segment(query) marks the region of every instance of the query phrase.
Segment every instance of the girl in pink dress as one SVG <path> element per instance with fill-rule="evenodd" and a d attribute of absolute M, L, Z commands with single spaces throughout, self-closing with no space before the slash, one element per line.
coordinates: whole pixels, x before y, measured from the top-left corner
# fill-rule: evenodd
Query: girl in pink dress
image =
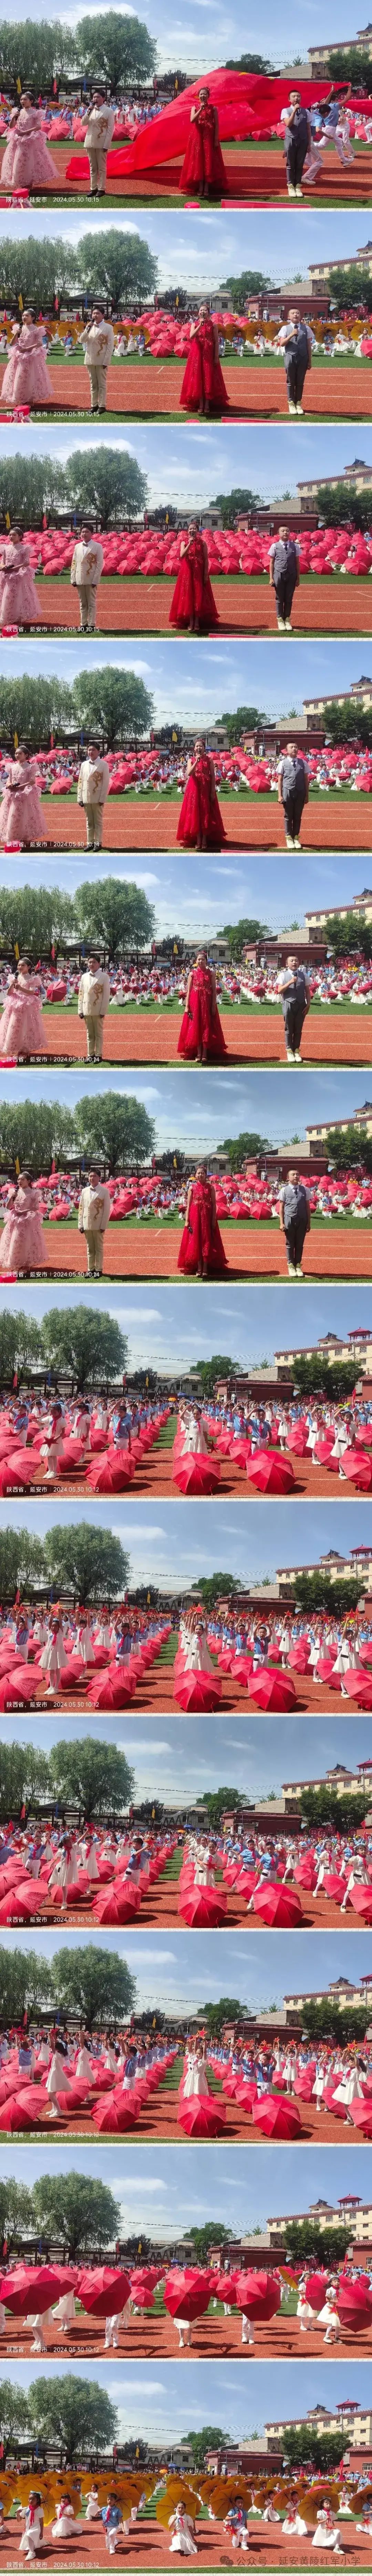
<path fill-rule="evenodd" d="M 16 324 L 12 332 L 11 353 L 4 374 L 0 399 L 2 404 L 16 407 L 25 405 L 44 408 L 46 403 L 51 404 L 53 399 L 43 346 L 43 328 L 35 324 L 31 313 L 28 309 L 23 314 L 21 325 Z"/>
<path fill-rule="evenodd" d="M 29 1272 L 36 1269 L 45 1269 L 46 1259 L 43 1232 L 36 1189 L 32 1183 L 30 1173 L 21 1172 L 14 1190 L 13 1205 L 7 1218 L 0 1241 L 0 1269 L 4 1271 Z"/>
<path fill-rule="evenodd" d="M 189 1060 L 204 1062 L 210 1057 L 214 1059 L 222 1057 L 227 1053 L 217 1004 L 215 971 L 208 967 L 206 951 L 201 951 L 198 956 L 188 978 L 184 1011 L 178 1041 L 177 1054 Z M 0 1022 L 0 1047 L 1 1043 L 1 1026 Z"/>
<path fill-rule="evenodd" d="M 33 844 L 40 845 L 46 838 L 42 808 L 37 791 L 32 764 L 23 745 L 19 745 L 15 761 L 11 765 L 0 809 L 0 840 L 4 847 L 12 842 L 19 842 L 25 848 L 30 848 Z"/>
<path fill-rule="evenodd" d="M 10 121 L 9 137 L 1 167 L 1 187 L 11 193 L 23 188 L 31 191 L 59 186 L 59 174 L 48 147 L 43 129 L 45 120 L 44 111 L 34 107 L 27 94 L 21 94 L 19 109 L 14 110 Z"/>
<path fill-rule="evenodd" d="M 40 620 L 41 610 L 30 566 L 29 550 L 22 538 L 19 528 L 15 527 L 10 530 L 0 557 L 0 625 L 19 625 L 26 631 Z"/>
<path fill-rule="evenodd" d="M 29 1056 L 45 1052 L 45 1043 L 42 1014 L 39 1003 L 40 981 L 30 971 L 27 959 L 20 959 L 15 974 L 9 978 L 6 1001 L 0 1020 L 0 1056 Z"/>
<path fill-rule="evenodd" d="M 213 194 L 220 196 L 227 193 L 227 178 L 219 142 L 218 110 L 210 99 L 208 86 L 203 86 L 199 91 L 198 102 L 192 107 L 190 117 L 190 133 L 179 184 L 180 190 L 188 190 L 204 199 Z"/>
<path fill-rule="evenodd" d="M 196 521 L 192 520 L 189 524 L 188 538 L 181 546 L 181 562 L 169 613 L 169 624 L 197 634 L 202 628 L 208 632 L 220 623 L 209 576 L 207 546 Z"/>

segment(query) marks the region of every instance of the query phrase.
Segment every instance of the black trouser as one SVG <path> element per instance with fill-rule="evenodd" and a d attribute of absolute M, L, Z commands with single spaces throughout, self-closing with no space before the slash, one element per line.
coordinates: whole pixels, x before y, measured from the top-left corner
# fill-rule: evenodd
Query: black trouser
<path fill-rule="evenodd" d="M 283 1014 L 286 1044 L 293 1052 L 299 1051 L 303 1025 L 306 1014 L 302 1001 L 289 997 L 287 1001 L 284 996 L 283 1005 Z"/>
<path fill-rule="evenodd" d="M 277 577 L 274 583 L 277 617 L 283 620 L 290 619 L 294 594 L 296 586 L 296 575 L 292 566 L 284 569 Z"/>
<path fill-rule="evenodd" d="M 305 800 L 302 789 L 295 786 L 289 793 L 285 801 L 283 800 L 283 809 L 286 835 L 293 840 L 299 837 L 302 814 Z"/>
<path fill-rule="evenodd" d="M 303 349 L 298 350 L 294 347 L 286 357 L 286 372 L 288 401 L 296 403 L 302 402 L 302 398 L 306 373 L 308 369 L 308 358 Z"/>
<path fill-rule="evenodd" d="M 308 138 L 303 136 L 298 137 L 296 131 L 289 131 L 286 150 L 287 180 L 294 186 L 301 185 L 303 170 L 308 148 Z"/>
<path fill-rule="evenodd" d="M 285 1231 L 285 1238 L 288 1264 L 296 1268 L 301 1265 L 303 1250 L 307 1229 L 302 1215 L 298 1214 L 293 1217 Z"/>

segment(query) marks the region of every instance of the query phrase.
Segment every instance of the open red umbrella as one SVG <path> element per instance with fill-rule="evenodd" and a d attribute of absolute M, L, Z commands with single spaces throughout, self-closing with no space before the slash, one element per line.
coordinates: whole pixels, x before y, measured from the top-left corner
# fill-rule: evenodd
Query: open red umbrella
<path fill-rule="evenodd" d="M 253 2321 L 267 2321 L 280 2309 L 281 2299 L 281 2284 L 279 2274 L 264 2269 L 257 2272 L 249 2270 L 236 2273 L 236 2298 L 238 2307 Z"/>
<path fill-rule="evenodd" d="M 372 2326 L 372 2288 L 366 2278 L 348 2282 L 346 2275 L 343 2275 L 335 2294 L 333 2303 L 337 2312 L 341 2325 L 348 2328 L 350 2333 L 356 2335 L 360 2332 L 366 2332 Z"/>
<path fill-rule="evenodd" d="M 178 2124 L 188 2136 L 209 2137 L 215 2137 L 223 2131 L 226 2117 L 225 2110 L 219 2106 L 211 2095 L 193 2095 L 185 2100 L 181 2096 L 178 2111 Z"/>
<path fill-rule="evenodd" d="M 372 2138 L 372 2099 L 356 2098 L 350 2105 L 350 2115 L 353 2125 L 357 2128 L 361 2130 L 362 2135 L 368 2138 Z"/>
<path fill-rule="evenodd" d="M 349 1668 L 344 1672 L 343 1679 L 345 1689 L 348 1697 L 355 1700 L 357 1706 L 367 1710 L 372 1707 L 372 1675 L 368 1674 L 365 1669 L 360 1671 L 356 1668 Z"/>
<path fill-rule="evenodd" d="M 12 2314 L 20 2316 L 31 2313 L 42 2313 L 58 2299 L 63 2291 L 76 2290 L 78 2277 L 76 2267 L 56 2265 L 39 2265 L 34 2266 L 20 2265 L 6 2277 L 6 2304 L 11 2310 Z"/>
<path fill-rule="evenodd" d="M 291 2139 L 301 2134 L 301 2122 L 300 2113 L 295 2102 L 286 2098 L 282 2095 L 268 2094 L 258 2096 L 252 2107 L 252 2116 L 254 2124 L 264 2136 L 286 2139 Z"/>
<path fill-rule="evenodd" d="M 264 1666 L 248 1679 L 248 1697 L 257 1706 L 265 1710 L 285 1712 L 293 1707 L 296 1697 L 295 1686 L 289 1674 L 284 1674 L 281 1670 Z"/>
<path fill-rule="evenodd" d="M 33 2128 L 38 2121 L 38 2103 L 40 2099 L 37 2086 L 35 2089 L 35 2107 L 26 2108 L 25 2100 L 19 2094 L 10 2096 L 0 2109 L 0 2130 L 9 2133 Z"/>
<path fill-rule="evenodd" d="M 177 1488 L 185 1494 L 197 1495 L 202 1494 L 211 1494 L 218 1490 L 220 1483 L 220 1467 L 202 1453 L 198 1454 L 190 1454 L 181 1457 L 175 1463 L 173 1469 L 173 1481 Z"/>
<path fill-rule="evenodd" d="M 114 1888 L 103 1889 L 95 1896 L 92 1910 L 95 1919 L 99 1922 L 105 1924 L 117 1925 L 129 1923 L 134 1920 L 139 1910 L 141 1899 L 138 1891 L 127 1890 L 120 1886 L 120 1882 L 116 1879 Z M 139 1905 L 137 1900 L 139 1894 Z"/>
<path fill-rule="evenodd" d="M 131 2287 L 130 2279 L 123 2268 L 104 2266 L 83 2267 L 78 2277 L 78 2295 L 84 2309 L 99 2317 L 105 2317 L 122 2312 L 130 2297 Z"/>
<path fill-rule="evenodd" d="M 256 1450 L 254 1457 L 247 1462 L 247 1475 L 249 1483 L 253 1485 L 258 1492 L 277 1495 L 284 1494 L 292 1490 L 295 1481 L 292 1462 L 278 1451 Z"/>
<path fill-rule="evenodd" d="M 136 2125 L 138 2114 L 138 2105 L 134 2103 L 129 2092 L 124 2096 L 114 2090 L 109 2094 L 105 2093 L 104 2098 L 95 2103 L 92 2112 L 92 2120 L 96 2128 L 100 2132 L 112 2134 L 118 2133 L 122 2134 L 131 2129 Z"/>
<path fill-rule="evenodd" d="M 314 2313 L 318 2314 L 325 2300 L 328 2285 L 329 2273 L 324 2269 L 319 2269 L 309 2276 L 306 2285 L 306 2299 Z"/>
<path fill-rule="evenodd" d="M 372 1924 L 372 1884 L 368 1886 L 355 1882 L 354 1886 L 351 1888 L 348 1902 L 356 1915 L 368 1924 Z"/>
<path fill-rule="evenodd" d="M 253 1893 L 253 1912 L 264 1923 L 271 1927 L 292 1927 L 302 1921 L 302 1909 L 300 1899 L 296 1891 L 285 1888 L 279 1883 L 271 1882 L 265 1886 L 256 1888 Z"/>
<path fill-rule="evenodd" d="M 174 1697 L 177 1705 L 185 1711 L 194 1711 L 199 1713 L 215 1711 L 221 1702 L 221 1683 L 215 1675 L 204 1670 L 185 1671 L 176 1680 L 174 1686 Z"/>
<path fill-rule="evenodd" d="M 344 1452 L 342 1459 L 342 1478 L 347 1480 L 358 1490 L 366 1492 L 370 1490 L 372 1482 L 372 1458 L 363 1452 L 354 1448 Z"/>
<path fill-rule="evenodd" d="M 182 2317 L 190 2321 L 206 2313 L 211 2295 L 212 2274 L 208 2271 L 190 2267 L 176 2268 L 166 2276 L 164 2291 L 164 2304 L 169 2314 L 175 2319 Z"/>
<path fill-rule="evenodd" d="M 187 1887 L 183 1896 L 179 1896 L 178 1911 L 181 1918 L 190 1927 L 195 1926 L 216 1927 L 225 1920 L 227 1909 L 227 1898 L 223 1889 L 204 1886 L 192 1885 Z"/>

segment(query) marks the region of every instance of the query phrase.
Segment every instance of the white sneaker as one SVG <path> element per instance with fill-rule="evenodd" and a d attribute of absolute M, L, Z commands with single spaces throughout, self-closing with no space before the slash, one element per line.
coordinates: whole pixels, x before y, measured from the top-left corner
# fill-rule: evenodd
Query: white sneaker
<path fill-rule="evenodd" d="M 302 199 L 303 193 L 302 188 L 299 184 L 295 189 L 295 195 L 296 199 Z"/>
<path fill-rule="evenodd" d="M 297 1064 L 302 1066 L 303 1060 L 301 1054 L 299 1050 L 294 1050 L 294 1060 Z"/>
<path fill-rule="evenodd" d="M 285 619 L 285 632 L 292 634 L 293 632 L 292 624 L 290 619 Z"/>
<path fill-rule="evenodd" d="M 277 618 L 277 622 L 278 632 L 283 633 L 285 632 L 285 622 L 282 617 L 278 613 Z"/>
<path fill-rule="evenodd" d="M 287 185 L 288 197 L 295 200 L 296 194 L 296 190 L 294 186 L 288 180 Z"/>
<path fill-rule="evenodd" d="M 301 1265 L 296 1265 L 295 1271 L 295 1275 L 297 1279 L 303 1279 L 304 1275 L 302 1270 Z"/>
<path fill-rule="evenodd" d="M 302 403 L 297 403 L 296 408 L 296 415 L 302 417 L 304 416 Z"/>
<path fill-rule="evenodd" d="M 297 845 L 298 846 L 290 835 L 286 833 L 286 845 L 289 850 L 293 851 Z"/>
<path fill-rule="evenodd" d="M 296 851 L 300 852 L 302 847 L 300 839 L 294 835 L 293 846 Z"/>
<path fill-rule="evenodd" d="M 288 1063 L 292 1065 L 295 1061 L 294 1051 L 287 1047 L 286 1051 Z"/>
<path fill-rule="evenodd" d="M 291 1279 L 295 1279 L 297 1275 L 295 1266 L 291 1263 L 288 1262 L 288 1277 Z"/>
<path fill-rule="evenodd" d="M 290 415 L 296 416 L 296 405 L 293 400 L 288 399 L 288 410 Z"/>

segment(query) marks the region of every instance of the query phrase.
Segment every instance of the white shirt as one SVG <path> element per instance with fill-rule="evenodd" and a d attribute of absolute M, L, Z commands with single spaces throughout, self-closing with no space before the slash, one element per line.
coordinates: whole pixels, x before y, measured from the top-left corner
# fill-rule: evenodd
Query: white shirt
<path fill-rule="evenodd" d="M 108 974 L 103 970 L 94 974 L 89 969 L 82 973 L 79 987 L 78 1000 L 78 1015 L 83 1017 L 98 1016 L 104 1016 L 109 1009 L 110 997 L 110 983 Z"/>
<path fill-rule="evenodd" d="M 111 1204 L 110 1194 L 104 1184 L 95 1187 L 89 1183 L 82 1189 L 80 1198 L 78 1214 L 78 1229 L 85 1231 L 104 1232 L 110 1220 Z"/>
<path fill-rule="evenodd" d="M 116 110 L 107 102 L 103 101 L 99 106 L 91 106 L 89 113 L 85 136 L 85 141 L 88 152 L 90 147 L 96 150 L 107 151 L 111 143 L 114 129 Z"/>
<path fill-rule="evenodd" d="M 101 577 L 104 558 L 103 549 L 99 541 L 93 538 L 86 540 L 80 539 L 75 546 L 71 566 L 71 583 L 79 586 L 97 586 Z"/>
<path fill-rule="evenodd" d="M 114 333 L 111 323 L 103 317 L 100 321 L 92 322 L 82 335 L 83 344 L 85 348 L 85 365 L 89 367 L 98 365 L 105 369 L 110 364 L 114 346 Z"/>
<path fill-rule="evenodd" d="M 110 774 L 108 763 L 98 757 L 94 760 L 90 761 L 87 756 L 82 762 L 79 774 L 77 794 L 77 801 L 86 805 L 103 805 L 108 793 Z"/>

